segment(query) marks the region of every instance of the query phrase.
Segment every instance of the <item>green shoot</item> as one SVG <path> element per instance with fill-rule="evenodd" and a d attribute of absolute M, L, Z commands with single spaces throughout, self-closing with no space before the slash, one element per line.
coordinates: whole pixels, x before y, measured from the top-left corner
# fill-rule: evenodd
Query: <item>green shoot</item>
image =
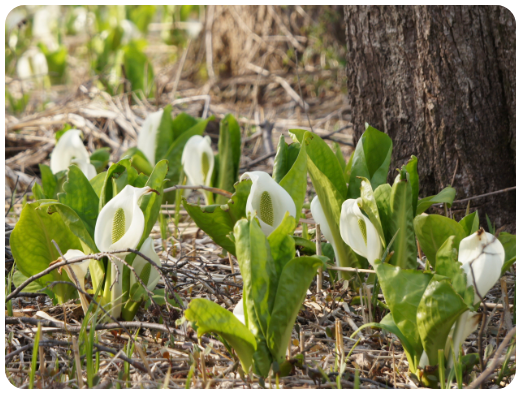
<path fill-rule="evenodd" d="M 445 363 L 443 362 L 444 358 L 444 352 L 441 348 L 438 351 L 438 362 L 439 368 L 438 366 L 439 373 L 439 377 L 441 389 L 445 389 Z"/>
<path fill-rule="evenodd" d="M 29 389 L 33 389 L 34 387 L 36 368 L 37 361 L 39 350 L 39 343 L 41 335 L 41 325 L 39 322 L 36 334 L 34 339 L 33 350 L 32 354 L 31 367 L 29 379 Z M 40 362 L 42 361 L 41 359 Z"/>

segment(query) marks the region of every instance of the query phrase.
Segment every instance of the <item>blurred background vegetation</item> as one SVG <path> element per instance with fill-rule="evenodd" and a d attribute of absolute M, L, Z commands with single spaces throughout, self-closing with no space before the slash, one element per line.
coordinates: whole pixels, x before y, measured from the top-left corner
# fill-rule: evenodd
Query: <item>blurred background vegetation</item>
<path fill-rule="evenodd" d="M 37 112 L 84 94 L 96 95 L 99 90 L 114 95 L 132 92 L 160 107 L 176 98 L 199 94 L 211 94 L 213 102 L 226 102 L 237 106 L 237 112 L 254 104 L 273 108 L 295 100 L 280 90 L 281 84 L 274 76 L 281 77 L 312 106 L 345 93 L 345 35 L 342 6 L 272 6 L 116 5 L 112 6 L 18 6 L 7 15 L 5 29 L 6 112 L 17 117 Z"/>

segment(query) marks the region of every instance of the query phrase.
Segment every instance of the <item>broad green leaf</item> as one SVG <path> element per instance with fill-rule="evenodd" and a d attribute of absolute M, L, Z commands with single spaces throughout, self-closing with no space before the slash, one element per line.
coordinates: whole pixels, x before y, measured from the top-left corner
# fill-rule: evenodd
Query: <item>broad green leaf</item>
<path fill-rule="evenodd" d="M 156 289 L 152 290 L 153 296 L 154 297 L 152 297 L 156 304 L 160 306 L 164 306 L 166 304 L 164 294 L 165 290 L 164 288 L 162 289 Z M 178 307 L 182 306 L 182 301 L 178 299 L 178 298 L 177 294 L 172 298 L 168 297 L 168 303 L 174 307 Z M 148 298 L 145 303 L 145 308 L 147 309 L 152 305 L 152 301 Z"/>
<path fill-rule="evenodd" d="M 337 142 L 333 142 L 332 147 L 332 149 L 337 159 L 338 160 L 343 173 L 345 173 L 347 165 L 344 157 L 339 144 Z"/>
<path fill-rule="evenodd" d="M 315 257 L 306 257 L 295 258 L 288 262 L 281 274 L 278 286 L 274 305 L 270 317 L 267 339 L 268 346 L 274 358 L 280 365 L 284 360 L 288 345 L 296 318 L 304 300 L 308 289 L 316 273 L 318 268 L 322 266 L 322 261 Z"/>
<path fill-rule="evenodd" d="M 42 187 L 39 184 L 35 182 L 33 185 L 32 190 L 33 195 L 35 200 L 39 200 L 46 199 L 46 195 L 45 197 Z"/>
<path fill-rule="evenodd" d="M 291 168 L 297 157 L 300 151 L 300 144 L 298 143 L 287 144 L 284 139 L 284 135 L 281 135 L 279 141 L 276 155 L 274 159 L 273 172 L 272 176 L 274 180 L 278 183 L 281 181 Z"/>
<path fill-rule="evenodd" d="M 184 147 L 189 138 L 195 135 L 202 135 L 209 121 L 215 118 L 212 116 L 205 120 L 200 121 L 176 139 L 169 148 L 164 159 L 168 159 L 168 172 L 166 177 L 169 181 L 167 182 L 166 187 L 174 186 L 181 183 L 180 175 L 182 169 L 181 158 Z M 174 192 L 166 193 L 163 201 L 174 202 L 175 200 L 175 190 Z"/>
<path fill-rule="evenodd" d="M 169 103 L 163 110 L 160 123 L 158 129 L 156 136 L 156 140 L 155 161 L 157 162 L 162 159 L 166 158 L 168 150 L 174 141 L 173 126 L 173 122 L 171 113 L 172 111 L 172 107 Z M 156 163 L 151 163 L 149 164 L 153 165 Z"/>
<path fill-rule="evenodd" d="M 412 155 L 405 167 L 407 171 L 408 175 L 408 180 L 411 186 L 411 196 L 413 211 L 413 217 L 416 216 L 417 206 L 418 202 L 419 188 L 419 178 L 417 168 L 417 163 L 418 161 L 416 156 Z"/>
<path fill-rule="evenodd" d="M 479 230 L 479 216 L 478 211 L 476 211 L 466 216 L 459 221 L 459 223 L 463 228 L 465 232 L 466 236 L 468 236 L 475 232 Z"/>
<path fill-rule="evenodd" d="M 29 277 L 39 273 L 48 268 L 50 263 L 58 259 L 60 255 L 52 241 L 56 242 L 64 255 L 70 249 L 82 249 L 79 241 L 62 220 L 59 214 L 48 214 L 46 209 L 39 209 L 40 202 L 26 204 L 22 210 L 20 218 L 11 234 L 10 241 L 11 250 L 17 267 L 24 276 Z M 51 289 L 56 296 L 59 303 L 65 302 L 74 295 L 75 291 L 74 287 L 64 284 L 58 284 Z M 69 281 L 65 271 L 60 274 L 55 270 L 36 281 L 43 287 L 47 286 L 48 282 L 57 281 Z"/>
<path fill-rule="evenodd" d="M 253 355 L 256 349 L 256 343 L 254 335 L 230 312 L 211 301 L 200 298 L 196 298 L 191 301 L 188 308 L 185 312 L 185 317 L 190 321 L 196 322 L 198 335 L 199 337 L 210 332 L 220 335 L 230 344 L 237 353 L 241 363 L 243 370 L 247 373 L 252 365 Z"/>
<path fill-rule="evenodd" d="M 44 286 L 41 286 L 39 282 L 35 281 L 33 281 L 28 284 L 24 289 L 23 287 L 23 292 L 34 293 L 36 293 L 42 291 L 43 287 Z M 19 286 L 28 279 L 28 277 L 24 275 L 18 270 L 16 270 L 13 275 L 12 281 L 16 288 L 17 287 Z M 50 294 L 50 290 L 45 290 L 46 294 L 48 291 Z"/>
<path fill-rule="evenodd" d="M 52 172 L 49 166 L 43 164 L 39 164 L 40 174 L 41 172 L 42 188 L 46 199 L 55 199 L 58 191 L 57 188 L 57 180 L 55 176 Z"/>
<path fill-rule="evenodd" d="M 287 211 L 282 221 L 279 225 L 267 238 L 269 243 L 272 256 L 274 261 L 277 274 L 279 278 L 284 267 L 291 259 L 295 257 L 295 241 L 292 236 L 296 224 L 294 220 Z"/>
<path fill-rule="evenodd" d="M 411 354 L 414 358 L 414 365 L 417 365 L 421 356 L 423 350 L 420 336 L 418 332 L 416 317 L 418 306 L 427 287 L 433 275 L 431 274 L 413 270 L 405 270 L 382 262 L 375 267 L 382 290 L 386 301 L 390 309 L 395 323 L 398 328 L 408 340 L 412 350 Z"/>
<path fill-rule="evenodd" d="M 385 236 L 386 244 L 388 244 L 391 240 L 395 233 L 391 233 L 391 227 L 392 215 L 390 202 L 391 200 L 391 193 L 392 189 L 389 184 L 385 183 L 376 188 L 373 193 L 380 217 L 380 220 L 383 230 Z"/>
<path fill-rule="evenodd" d="M 100 197 L 102 188 L 104 184 L 105 178 L 107 173 L 106 171 L 98 174 L 93 178 L 89 181 L 98 198 Z"/>
<path fill-rule="evenodd" d="M 246 217 L 246 202 L 252 185 L 252 181 L 248 179 L 236 183 L 235 186 L 236 191 L 227 204 L 223 205 L 200 206 L 189 203 L 183 199 L 183 205 L 187 212 L 197 225 L 201 229 L 213 239 L 216 243 L 227 251 L 236 256 L 235 243 L 229 236 L 233 231 L 233 227 L 239 219 Z"/>
<path fill-rule="evenodd" d="M 150 97 L 154 89 L 154 75 L 152 63 L 148 59 L 147 55 L 135 45 L 131 42 L 130 44 L 126 45 L 124 49 L 123 62 L 126 77 L 130 82 L 132 91 L 136 92 L 141 91 L 145 97 Z"/>
<path fill-rule="evenodd" d="M 79 240 L 82 244 L 82 248 L 79 249 L 87 254 L 91 252 L 96 253 L 99 251 L 93 240 L 93 236 L 88 229 L 85 223 L 74 209 L 68 206 L 53 200 L 48 200 L 46 201 L 42 201 L 39 208 L 43 211 L 50 212 L 53 208 L 57 212 L 66 226 Z"/>
<path fill-rule="evenodd" d="M 90 155 L 90 160 L 91 164 L 95 166 L 96 170 L 98 173 L 103 171 L 106 167 L 107 166 L 110 159 L 110 148 L 106 147 L 102 147 L 104 148 L 100 148 L 93 152 L 91 156 Z"/>
<path fill-rule="evenodd" d="M 304 143 L 300 148 L 299 154 L 289 170 L 279 183 L 290 195 L 295 203 L 297 216 L 301 213 L 307 189 L 307 156 L 306 147 Z M 288 147 L 288 151 L 293 151 L 294 148 Z M 298 216 L 294 219 L 298 220 Z M 290 145 L 290 146 L 295 145 L 295 143 Z"/>
<path fill-rule="evenodd" d="M 308 159 L 308 163 L 313 162 L 316 168 L 328 178 L 338 192 L 340 197 L 345 201 L 347 194 L 347 187 L 343 175 L 342 169 L 335 155 L 329 146 L 317 135 L 309 131 L 296 129 L 288 130 L 293 139 L 305 144 Z"/>
<path fill-rule="evenodd" d="M 148 26 L 153 20 L 154 16 L 156 12 L 156 5 L 139 5 L 132 9 L 130 13 L 129 19 L 135 24 L 142 33 L 147 34 L 148 32 Z"/>
<path fill-rule="evenodd" d="M 468 281 L 467 276 L 461 267 L 461 263 L 457 260 L 457 251 L 454 247 L 454 236 L 450 236 L 438 250 L 436 256 L 436 273 L 448 277 L 451 281 L 452 286 L 456 292 L 458 294 L 464 299 L 467 305 L 472 306 L 474 302 L 474 289 L 472 285 L 472 278 Z"/>
<path fill-rule="evenodd" d="M 450 208 L 453 202 L 456 195 L 456 190 L 450 186 L 445 188 L 440 192 L 437 195 L 426 197 L 418 201 L 416 215 L 419 215 L 424 212 L 434 204 L 442 203 L 446 203 Z"/>
<path fill-rule="evenodd" d="M 63 186 L 63 193 L 58 193 L 58 201 L 74 210 L 83 222 L 90 236 L 94 238 L 94 231 L 98 215 L 99 199 L 89 181 L 78 166 L 71 165 L 67 171 L 67 179 Z"/>
<path fill-rule="evenodd" d="M 345 184 L 342 171 L 337 159 L 332 151 L 320 137 L 308 131 L 300 130 L 290 130 L 293 139 L 297 139 L 306 150 L 308 159 L 307 166 L 309 174 L 328 222 L 338 253 L 338 265 L 342 267 L 361 267 L 355 254 L 348 245 L 346 245 L 340 235 L 339 226 L 341 207 L 345 199 L 347 188 Z M 344 279 L 349 279 L 354 275 L 347 272 L 340 273 Z"/>
<path fill-rule="evenodd" d="M 361 180 L 357 177 L 364 177 L 370 180 L 373 190 L 382 184 L 386 183 L 391 158 L 392 148 L 392 141 L 389 136 L 368 125 L 356 146 L 352 161 L 347 198 L 358 198 L 360 195 L 360 186 Z"/>
<path fill-rule="evenodd" d="M 125 171 L 118 176 L 112 178 L 113 188 L 113 196 L 115 196 L 121 192 L 128 184 L 133 186 L 135 182 L 138 177 L 138 173 L 136 169 L 130 165 L 130 161 L 126 160 L 122 162 L 124 162 L 126 167 L 126 171 Z"/>
<path fill-rule="evenodd" d="M 375 227 L 380 237 L 382 245 L 385 249 L 386 243 L 385 236 L 383 230 L 377 205 L 371 185 L 367 178 L 361 178 L 361 200 L 362 204 L 360 208 L 364 211 L 371 222 Z"/>
<path fill-rule="evenodd" d="M 461 297 L 453 289 L 448 280 L 441 280 L 435 276 L 428 285 L 418 306 L 417 319 L 418 329 L 421 339 L 424 350 L 425 349 L 431 365 L 438 365 L 438 349 L 445 349 L 446 342 L 451 328 L 458 318 L 467 308 L 467 306 Z"/>
<path fill-rule="evenodd" d="M 451 219 L 440 215 L 433 214 L 429 215 L 418 215 L 414 220 L 414 229 L 420 245 L 421 249 L 433 267 L 435 267 L 436 259 L 436 254 L 438 250 L 451 235 L 455 235 L 454 242 L 454 248 L 459 249 L 459 243 L 466 236 L 465 231 L 459 223 Z"/>
<path fill-rule="evenodd" d="M 172 132 L 175 140 L 182 134 L 197 124 L 198 120 L 191 116 L 183 112 L 174 118 L 172 125 Z"/>
<path fill-rule="evenodd" d="M 498 237 L 498 239 L 504 247 L 505 251 L 505 260 L 502 269 L 501 276 L 505 273 L 516 260 L 516 235 L 505 232 L 501 232 Z"/>
<path fill-rule="evenodd" d="M 238 179 L 239 167 L 241 152 L 241 133 L 239 125 L 232 115 L 228 113 L 220 123 L 220 133 L 218 146 L 219 156 L 219 165 L 218 178 L 216 187 L 220 189 L 232 192 L 234 191 L 234 185 Z M 225 196 L 217 195 L 216 200 L 216 204 L 224 204 L 228 200 Z"/>
<path fill-rule="evenodd" d="M 391 221 L 390 232 L 397 235 L 390 249 L 395 252 L 389 262 L 393 265 L 398 266 L 403 269 L 415 269 L 417 266 L 417 249 L 413 224 L 413 208 L 411 198 L 412 195 L 411 186 L 407 179 L 405 169 L 396 178 L 392 187 L 391 194 Z"/>
<path fill-rule="evenodd" d="M 237 258 L 243 280 L 243 294 L 246 325 L 255 337 L 263 339 L 267 336 L 270 313 L 274 304 L 278 281 L 275 265 L 270 250 L 269 244 L 256 219 L 250 220 L 242 219 L 234 226 L 234 235 L 236 243 Z"/>
<path fill-rule="evenodd" d="M 147 175 L 150 175 L 154 168 L 152 164 L 148 160 L 142 151 L 136 147 L 132 147 L 125 152 L 121 159 L 129 159 L 132 165 L 139 173 L 143 173 Z"/>
<path fill-rule="evenodd" d="M 130 165 L 130 162 L 127 158 L 111 165 L 107 171 L 103 183 L 99 197 L 99 212 L 107 202 L 111 200 L 114 195 L 113 178 L 117 179 L 119 177 L 125 172 Z"/>
<path fill-rule="evenodd" d="M 407 338 L 399 329 L 393 319 L 392 313 L 388 313 L 379 323 L 373 322 L 365 324 L 361 326 L 352 334 L 351 333 L 351 338 L 354 338 L 357 333 L 366 328 L 372 328 L 376 327 L 388 331 L 397 336 L 405 352 L 410 368 L 410 372 L 415 372 L 417 367 L 415 360 L 419 360 L 422 354 L 417 354 L 413 346 L 409 342 Z"/>

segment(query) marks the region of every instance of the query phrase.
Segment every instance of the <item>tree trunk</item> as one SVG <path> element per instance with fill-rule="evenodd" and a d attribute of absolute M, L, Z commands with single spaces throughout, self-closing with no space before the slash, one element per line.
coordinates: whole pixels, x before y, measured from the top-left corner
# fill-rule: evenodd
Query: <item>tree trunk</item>
<path fill-rule="evenodd" d="M 394 142 L 390 178 L 394 178 L 394 169 L 400 167 L 413 155 L 417 155 L 420 180 L 420 196 L 424 197 L 438 192 L 451 183 L 457 192 L 456 200 L 504 189 L 515 185 L 515 18 L 506 8 L 495 6 L 345 6 L 348 94 L 351 103 L 356 141 L 363 132 L 365 122 L 387 133 Z M 503 226 L 509 231 L 515 231 L 515 190 L 470 201 L 471 211 L 479 209 L 481 226 L 487 214 L 498 229 Z M 464 215 L 467 202 L 453 204 L 453 210 L 456 220 Z"/>

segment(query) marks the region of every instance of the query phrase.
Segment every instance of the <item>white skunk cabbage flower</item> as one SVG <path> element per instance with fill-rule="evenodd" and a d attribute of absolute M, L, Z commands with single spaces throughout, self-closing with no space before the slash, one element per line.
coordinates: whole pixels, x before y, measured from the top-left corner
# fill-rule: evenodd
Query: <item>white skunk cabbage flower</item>
<path fill-rule="evenodd" d="M 34 15 L 32 29 L 32 35 L 47 46 L 50 51 L 54 51 L 58 49 L 58 43 L 52 31 L 58 26 L 58 21 L 60 14 L 59 6 L 48 5 L 39 8 Z"/>
<path fill-rule="evenodd" d="M 340 219 L 340 233 L 343 240 L 358 254 L 366 258 L 372 266 L 375 260 L 380 259 L 382 254 L 382 247 L 379 235 L 376 229 L 367 217 L 363 215 L 358 205 L 358 199 L 349 199 L 343 202 Z"/>
<path fill-rule="evenodd" d="M 476 232 L 465 238 L 460 242 L 459 249 L 458 259 L 462 264 L 462 268 L 467 276 L 467 285 L 473 285 L 473 281 L 472 270 L 474 274 L 477 290 L 483 298 L 500 278 L 502 266 L 504 261 L 505 253 L 504 248 L 500 241 L 491 234 L 486 232 L 481 228 Z M 476 303 L 480 300 L 477 294 L 475 294 L 474 303 Z"/>
<path fill-rule="evenodd" d="M 331 244 L 334 250 L 335 256 L 335 261 L 338 266 L 338 255 L 336 245 L 333 236 L 322 207 L 319 200 L 318 196 L 319 195 L 315 196 L 310 205 L 311 212 L 314 220 L 320 227 L 321 232 L 329 243 Z"/>
<path fill-rule="evenodd" d="M 198 37 L 203 27 L 203 25 L 199 20 L 195 19 L 188 19 L 185 23 L 187 33 L 191 39 L 194 39 Z"/>
<path fill-rule="evenodd" d="M 460 243 L 459 248 L 458 259 L 462 264 L 462 269 L 466 273 L 467 285 L 474 285 L 472 273 L 473 272 L 476 285 L 475 289 L 483 298 L 500 278 L 505 255 L 504 247 L 496 237 L 480 228 L 478 231 L 463 239 Z M 480 317 L 477 313 L 470 311 L 465 311 L 458 319 L 453 330 L 454 347 L 457 359 L 459 355 L 458 350 L 460 346 L 470 334 L 476 330 Z M 474 303 L 480 302 L 480 298 L 475 291 Z M 452 366 L 452 357 L 449 357 L 449 366 Z M 446 345 L 446 354 L 450 349 L 450 345 Z"/>
<path fill-rule="evenodd" d="M 137 255 L 134 260 L 132 266 L 146 285 L 149 290 L 154 290 L 160 279 L 160 275 L 157 269 L 141 256 Z M 161 267 L 162 265 L 159 257 L 155 251 L 152 238 L 148 237 L 143 243 L 139 251 Z M 130 289 L 135 283 L 139 283 L 134 274 L 131 272 L 130 281 Z M 142 275 L 141 275 L 144 269 L 147 271 Z"/>
<path fill-rule="evenodd" d="M 72 129 L 65 132 L 58 141 L 51 155 L 50 164 L 51 171 L 55 174 L 68 168 L 72 164 L 76 164 L 89 180 L 97 175 L 95 167 L 90 162 L 90 158 L 87 150 L 83 144 L 81 137 L 81 131 L 76 129 Z"/>
<path fill-rule="evenodd" d="M 128 185 L 119 194 L 114 197 L 104 206 L 99 214 L 95 227 L 94 238 L 96 245 L 101 252 L 112 252 L 118 250 L 129 248 L 135 248 L 138 244 L 142 236 L 145 225 L 145 220 L 144 215 L 139 206 L 138 201 L 141 196 L 151 191 L 151 187 L 138 188 Z M 120 259 L 124 258 L 124 254 L 119 254 L 110 265 L 110 277 L 113 281 L 117 278 L 118 280 L 114 284 L 110 295 L 110 299 L 112 307 L 111 311 L 111 315 L 116 318 L 120 315 L 122 306 L 120 298 L 122 295 L 122 277 L 124 264 Z"/>
<path fill-rule="evenodd" d="M 235 307 L 233 311 L 234 316 L 245 325 L 244 304 L 243 298 L 242 297 Z"/>
<path fill-rule="evenodd" d="M 162 109 L 156 112 L 148 114 L 143 123 L 140 131 L 138 136 L 137 145 L 138 149 L 141 150 L 152 166 L 156 165 L 155 159 L 155 155 L 157 143 L 157 135 L 163 113 Z"/>
<path fill-rule="evenodd" d="M 241 181 L 247 177 L 252 180 L 252 186 L 246 204 L 246 211 L 247 215 L 256 216 L 258 219 L 262 230 L 267 237 L 280 225 L 287 211 L 289 215 L 296 218 L 296 207 L 294 201 L 287 191 L 274 180 L 270 175 L 265 172 L 259 171 L 245 172 L 240 179 Z"/>
<path fill-rule="evenodd" d="M 18 61 L 16 67 L 18 77 L 23 80 L 27 80 L 33 78 L 40 81 L 48 74 L 48 68 L 47 61 L 45 56 L 39 49 L 35 48 L 31 48 L 24 52 Z"/>
<path fill-rule="evenodd" d="M 85 260 L 80 262 L 66 265 L 63 267 L 67 273 L 70 280 L 74 283 L 76 278 L 79 283 L 75 283 L 85 292 L 85 278 L 87 274 L 88 267 L 91 260 Z M 82 257 L 86 255 L 82 251 L 74 249 L 71 249 L 66 252 L 63 257 L 68 260 L 78 257 Z M 84 315 L 86 313 L 90 303 L 86 295 L 78 291 Z"/>
<path fill-rule="evenodd" d="M 181 161 L 183 166 L 183 170 L 187 177 L 187 184 L 199 186 L 201 185 L 210 186 L 214 169 L 214 155 L 211 146 L 211 141 L 209 136 L 204 137 L 196 135 L 188 139 L 183 150 Z M 207 193 L 205 193 L 206 205 L 211 204 Z"/>

